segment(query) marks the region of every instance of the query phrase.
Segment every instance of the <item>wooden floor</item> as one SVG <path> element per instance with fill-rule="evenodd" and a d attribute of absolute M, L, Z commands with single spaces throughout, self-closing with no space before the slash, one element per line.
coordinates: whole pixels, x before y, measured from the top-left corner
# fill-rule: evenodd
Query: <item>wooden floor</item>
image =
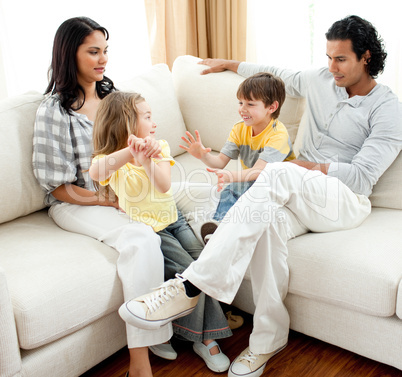
<path fill-rule="evenodd" d="M 268 377 L 402 377 L 402 371 L 355 354 L 296 332 L 290 331 L 288 346 L 281 352 L 269 361 L 262 376 Z M 154 377 L 189 377 L 193 376 L 206 377 L 227 376 L 227 373 L 217 374 L 208 369 L 202 359 L 193 352 L 191 343 L 178 341 L 173 338 L 172 343 L 179 356 L 175 361 L 165 360 L 150 354 L 151 361 Z M 124 377 L 129 365 L 128 349 L 124 348 L 84 374 L 80 377 Z M 252 317 L 243 313 L 246 323 L 240 328 L 233 331 L 233 336 L 219 341 L 221 348 L 232 361 L 248 344 L 248 338 L 252 328 Z"/>

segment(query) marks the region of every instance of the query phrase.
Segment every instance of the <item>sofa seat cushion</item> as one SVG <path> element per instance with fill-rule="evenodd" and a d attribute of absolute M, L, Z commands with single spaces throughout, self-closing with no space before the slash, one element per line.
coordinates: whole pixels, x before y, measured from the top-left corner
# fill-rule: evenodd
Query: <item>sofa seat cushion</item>
<path fill-rule="evenodd" d="M 123 301 L 123 295 L 120 281 L 116 272 L 117 251 L 89 237 L 67 232 L 59 228 L 47 214 L 46 209 L 4 224 L 0 228 L 0 263 L 5 272 L 13 306 L 20 347 L 26 349 L 32 349 L 61 338 L 82 328 L 97 319 L 117 310 Z"/>
<path fill-rule="evenodd" d="M 400 225 L 402 221 L 402 211 L 382 208 L 373 208 L 372 213 L 360 227 L 354 229 L 329 233 L 308 233 L 289 241 L 289 254 L 288 261 L 290 272 L 289 292 L 305 297 L 310 298 L 364 313 L 379 316 L 393 316 L 396 311 L 396 300 L 402 276 L 402 245 L 400 238 Z"/>

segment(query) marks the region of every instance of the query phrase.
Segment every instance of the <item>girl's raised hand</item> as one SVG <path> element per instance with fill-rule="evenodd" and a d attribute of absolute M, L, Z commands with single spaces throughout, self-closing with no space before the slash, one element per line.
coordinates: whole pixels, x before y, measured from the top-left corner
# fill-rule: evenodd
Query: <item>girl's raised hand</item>
<path fill-rule="evenodd" d="M 160 153 L 162 149 L 158 141 L 157 141 L 151 137 L 147 137 L 143 139 L 139 138 L 134 135 L 130 135 L 128 139 L 128 144 L 130 151 L 133 156 L 138 162 L 142 164 L 146 159 L 151 158 L 161 159 L 162 157 Z M 142 156 L 138 155 L 141 153 Z"/>
<path fill-rule="evenodd" d="M 152 137 L 148 136 L 144 138 L 145 145 L 144 152 L 145 153 L 147 157 L 151 157 L 156 159 L 160 159 L 162 158 L 161 153 L 162 149 L 159 142 Z"/>
<path fill-rule="evenodd" d="M 134 152 L 137 153 L 144 150 L 145 144 L 144 139 L 136 137 L 135 135 L 130 135 L 128 139 L 128 145 L 132 154 Z"/>
<path fill-rule="evenodd" d="M 211 148 L 206 148 L 203 146 L 199 132 L 196 129 L 195 133 L 196 137 L 195 139 L 189 131 L 186 131 L 187 138 L 183 136 L 181 138 L 188 146 L 179 145 L 179 147 L 183 149 L 189 153 L 193 156 L 199 159 L 202 159 L 207 153 L 211 152 Z"/>
<path fill-rule="evenodd" d="M 143 140 L 139 138 L 132 134 L 128 137 L 127 145 L 131 148 L 132 147 L 133 147 L 136 142 L 142 141 Z"/>
<path fill-rule="evenodd" d="M 149 159 L 144 152 L 144 149 L 146 145 L 144 139 L 135 137 L 134 135 L 131 135 L 128 140 L 129 150 L 131 154 L 134 158 L 136 162 L 142 165 L 143 165 L 146 160 Z"/>

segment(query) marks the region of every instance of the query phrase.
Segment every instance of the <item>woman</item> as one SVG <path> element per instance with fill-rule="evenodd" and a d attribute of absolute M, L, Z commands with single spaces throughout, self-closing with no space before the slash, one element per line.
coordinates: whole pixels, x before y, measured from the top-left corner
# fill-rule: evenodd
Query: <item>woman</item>
<path fill-rule="evenodd" d="M 33 167 L 35 176 L 46 193 L 45 203 L 50 207 L 49 213 L 57 225 L 68 231 L 79 233 L 95 238 L 116 249 L 119 253 L 117 268 L 123 288 L 125 299 L 138 296 L 163 282 L 164 278 L 163 256 L 160 249 L 160 239 L 151 228 L 141 223 L 131 221 L 128 216 L 118 211 L 118 201 L 96 195 L 88 171 L 91 162 L 92 148 L 92 126 L 100 100 L 115 90 L 113 82 L 104 75 L 107 62 L 108 31 L 89 18 L 80 17 L 66 20 L 57 30 L 54 40 L 52 62 L 49 71 L 49 84 L 46 90 L 46 97 L 38 108 L 34 133 Z M 152 375 L 148 354 L 148 346 L 161 344 L 169 340 L 172 335 L 172 329 L 170 325 L 156 331 L 143 330 L 127 325 L 127 339 L 130 355 L 130 366 L 126 376 L 135 377 L 148 377 Z M 155 156 L 159 154 L 161 148 L 150 142 L 150 152 Z"/>

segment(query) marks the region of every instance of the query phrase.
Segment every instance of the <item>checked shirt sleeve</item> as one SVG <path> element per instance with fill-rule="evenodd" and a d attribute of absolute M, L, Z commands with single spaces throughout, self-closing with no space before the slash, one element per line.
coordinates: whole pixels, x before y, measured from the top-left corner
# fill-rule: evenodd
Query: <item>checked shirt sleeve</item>
<path fill-rule="evenodd" d="M 42 102 L 38 109 L 35 124 L 33 142 L 33 166 L 34 174 L 40 185 L 45 191 L 48 194 L 61 185 L 67 183 L 71 183 L 77 180 L 77 171 L 74 154 L 74 140 L 70 135 L 70 116 L 61 107 L 58 101 L 50 97 Z"/>

